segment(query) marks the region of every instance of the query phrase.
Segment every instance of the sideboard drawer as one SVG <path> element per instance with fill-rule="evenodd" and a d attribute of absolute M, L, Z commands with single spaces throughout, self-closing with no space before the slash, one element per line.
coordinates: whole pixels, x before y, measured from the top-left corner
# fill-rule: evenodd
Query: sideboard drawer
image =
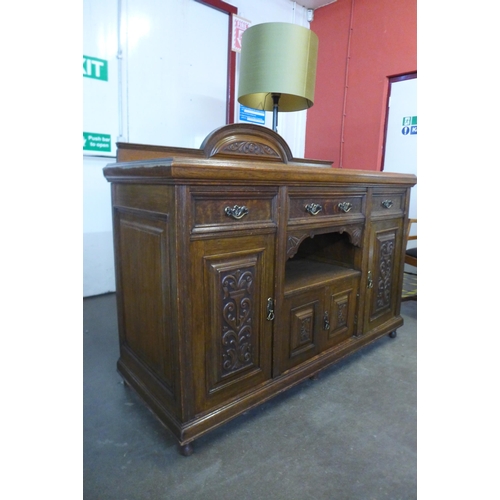
<path fill-rule="evenodd" d="M 296 221 L 303 219 L 308 221 L 316 219 L 348 217 L 354 215 L 359 215 L 364 213 L 365 197 L 364 193 L 357 194 L 347 193 L 330 193 L 312 192 L 309 194 L 302 192 L 297 194 L 291 193 L 289 199 L 289 221 Z"/>
<path fill-rule="evenodd" d="M 372 215 L 381 216 L 390 216 L 403 214 L 404 210 L 405 192 L 393 192 L 389 191 L 379 192 L 375 191 L 372 200 Z"/>
<path fill-rule="evenodd" d="M 230 189 L 224 188 L 214 192 L 192 192 L 192 229 L 215 228 L 222 225 L 221 229 L 229 225 L 274 224 L 274 219 L 276 191 L 247 192 L 240 189 Z"/>

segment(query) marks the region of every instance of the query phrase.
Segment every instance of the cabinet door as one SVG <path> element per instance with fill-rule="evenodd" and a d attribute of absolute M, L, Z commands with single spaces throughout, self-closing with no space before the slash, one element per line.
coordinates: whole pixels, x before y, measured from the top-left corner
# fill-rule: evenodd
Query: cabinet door
<path fill-rule="evenodd" d="M 368 271 L 366 313 L 366 324 L 369 330 L 375 328 L 399 314 L 401 287 L 402 257 L 403 229 L 403 222 L 401 218 L 383 220 L 371 223 L 370 242 L 370 251 Z"/>
<path fill-rule="evenodd" d="M 278 326 L 280 333 L 279 341 L 280 371 L 281 373 L 305 361 L 318 353 L 320 348 L 322 325 L 322 316 L 324 308 L 324 288 L 323 287 L 286 297 L 284 301 L 283 312 L 283 324 Z"/>
<path fill-rule="evenodd" d="M 352 337 L 355 332 L 355 320 L 357 305 L 357 298 L 359 277 L 356 277 L 326 288 L 325 309 L 323 323 L 324 332 L 322 344 L 322 350 L 332 347 L 339 344 Z"/>
<path fill-rule="evenodd" d="M 302 363 L 328 349 L 338 345 L 353 336 L 355 327 L 355 319 L 357 304 L 357 296 L 360 272 L 352 271 L 352 275 L 299 293 L 293 293 L 286 297 L 283 304 L 283 324 L 278 326 L 279 330 L 279 337 L 277 343 L 279 347 L 280 365 L 280 372 L 285 371 Z"/>
<path fill-rule="evenodd" d="M 264 382 L 271 377 L 272 319 L 267 308 L 274 305 L 273 291 L 274 287 L 274 234 L 196 241 L 192 243 L 193 252 L 192 285 L 193 294 L 191 308 L 193 316 L 193 343 L 194 383 L 196 398 L 196 411 L 203 411 L 235 398 L 243 392 Z"/>

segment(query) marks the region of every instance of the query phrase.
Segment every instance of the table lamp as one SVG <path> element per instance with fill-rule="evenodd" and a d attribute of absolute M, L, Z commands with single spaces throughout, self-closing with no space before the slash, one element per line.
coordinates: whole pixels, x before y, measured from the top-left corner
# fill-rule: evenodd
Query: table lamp
<path fill-rule="evenodd" d="M 244 32 L 242 38 L 238 96 L 238 101 L 245 106 L 255 109 L 273 111 L 273 130 L 277 133 L 278 111 L 288 112 L 308 109 L 313 105 L 318 45 L 318 36 L 307 28 L 289 23 L 274 22 L 254 25 Z"/>

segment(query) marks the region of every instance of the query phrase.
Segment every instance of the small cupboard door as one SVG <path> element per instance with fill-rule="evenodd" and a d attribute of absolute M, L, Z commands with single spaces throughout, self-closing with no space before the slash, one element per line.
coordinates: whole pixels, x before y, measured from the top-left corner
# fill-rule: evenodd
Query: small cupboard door
<path fill-rule="evenodd" d="M 273 295 L 274 285 L 274 234 L 247 237 L 221 238 L 214 240 L 200 240 L 193 243 L 194 255 L 191 282 L 193 296 L 191 305 L 194 343 L 193 347 L 194 381 L 196 400 L 196 412 L 206 410 L 237 396 L 271 378 L 271 359 L 274 299 Z"/>
<path fill-rule="evenodd" d="M 357 300 L 359 276 L 357 276 L 331 287 L 326 288 L 325 307 L 323 323 L 324 334 L 322 338 L 322 350 L 338 345 L 352 337 L 355 332 L 355 323 L 357 307 Z"/>
<path fill-rule="evenodd" d="M 403 218 L 389 219 L 371 223 L 370 242 L 370 251 L 367 282 L 366 321 L 367 331 L 375 328 L 397 315 L 399 311 L 401 290 L 402 253 L 403 233 Z"/>
<path fill-rule="evenodd" d="M 348 276 L 334 280 L 327 284 L 309 289 L 300 293 L 293 293 L 285 298 L 283 308 L 283 327 L 280 331 L 282 336 L 278 341 L 280 346 L 281 372 L 288 370 L 329 349 L 339 345 L 353 336 L 355 329 L 355 322 L 357 303 L 357 295 L 359 284 L 359 272 L 351 269 Z"/>
<path fill-rule="evenodd" d="M 279 329 L 282 338 L 277 339 L 280 350 L 280 372 L 283 372 L 303 362 L 319 353 L 321 340 L 322 324 L 322 312 L 324 308 L 324 288 L 322 287 L 285 297 L 283 309 L 283 325 Z"/>

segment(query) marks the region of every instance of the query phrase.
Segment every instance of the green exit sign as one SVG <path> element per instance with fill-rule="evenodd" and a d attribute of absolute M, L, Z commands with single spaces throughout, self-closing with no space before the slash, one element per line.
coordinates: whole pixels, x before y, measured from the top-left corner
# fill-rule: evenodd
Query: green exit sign
<path fill-rule="evenodd" d="M 111 152 L 111 135 L 95 133 L 83 132 L 83 150 L 88 151 Z"/>
<path fill-rule="evenodd" d="M 403 117 L 402 126 L 408 126 L 417 125 L 417 116 L 406 116 L 408 117 Z"/>
<path fill-rule="evenodd" d="M 87 56 L 83 55 L 83 77 L 101 80 L 108 81 L 108 65 L 107 61 L 102 59 Z"/>

